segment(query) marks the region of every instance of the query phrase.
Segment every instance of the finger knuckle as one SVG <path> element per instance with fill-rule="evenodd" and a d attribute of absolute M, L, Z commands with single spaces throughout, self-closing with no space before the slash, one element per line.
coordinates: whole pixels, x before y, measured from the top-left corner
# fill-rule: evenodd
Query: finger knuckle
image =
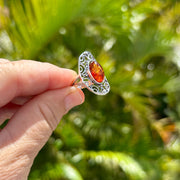
<path fill-rule="evenodd" d="M 54 109 L 48 102 L 46 103 L 42 102 L 44 103 L 39 103 L 38 106 L 40 112 L 43 118 L 48 124 L 52 131 L 55 129 L 59 121 L 58 115 L 56 113 Z"/>

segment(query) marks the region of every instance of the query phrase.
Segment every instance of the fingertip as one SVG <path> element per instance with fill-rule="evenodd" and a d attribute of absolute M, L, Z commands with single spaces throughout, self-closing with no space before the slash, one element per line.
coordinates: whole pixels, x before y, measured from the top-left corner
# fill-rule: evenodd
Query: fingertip
<path fill-rule="evenodd" d="M 71 70 L 72 74 L 76 79 L 77 76 L 77 72 L 73 70 Z"/>
<path fill-rule="evenodd" d="M 85 97 L 84 93 L 81 89 L 77 87 L 77 92 L 78 90 L 82 100 L 82 103 L 80 104 L 84 103 L 85 99 Z"/>
<path fill-rule="evenodd" d="M 65 107 L 66 112 L 67 112 L 75 106 L 79 105 L 83 103 L 85 98 L 84 95 L 84 93 L 78 88 L 73 86 L 71 87 L 70 88 L 69 94 L 65 97 L 64 101 Z"/>
<path fill-rule="evenodd" d="M 71 73 L 72 79 L 72 83 L 70 84 L 74 84 L 73 83 L 77 77 L 78 75 L 76 71 L 69 69 L 65 69 L 67 70 Z"/>

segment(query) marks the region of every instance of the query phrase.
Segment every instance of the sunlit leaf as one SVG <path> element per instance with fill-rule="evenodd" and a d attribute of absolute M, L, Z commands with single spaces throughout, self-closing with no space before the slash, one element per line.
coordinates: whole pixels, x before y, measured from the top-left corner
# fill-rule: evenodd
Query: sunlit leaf
<path fill-rule="evenodd" d="M 136 179 L 145 179 L 147 176 L 145 172 L 142 168 L 140 164 L 138 162 L 128 155 L 124 153 L 116 152 L 104 151 L 96 152 L 91 151 L 89 152 L 85 151 L 84 153 L 83 151 L 83 156 L 94 161 L 99 164 L 108 168 L 112 168 L 112 169 L 120 167 L 130 178 L 131 179 L 135 180 Z"/>

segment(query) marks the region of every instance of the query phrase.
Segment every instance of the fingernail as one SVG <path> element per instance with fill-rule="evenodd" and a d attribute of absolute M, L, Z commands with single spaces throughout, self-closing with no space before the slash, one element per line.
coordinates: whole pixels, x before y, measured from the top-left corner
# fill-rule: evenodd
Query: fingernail
<path fill-rule="evenodd" d="M 81 91 L 80 89 L 79 91 L 79 89 L 75 87 L 71 87 L 70 92 L 65 98 L 64 100 L 66 112 L 73 108 L 75 106 L 82 104 L 84 100 L 83 95 Z"/>

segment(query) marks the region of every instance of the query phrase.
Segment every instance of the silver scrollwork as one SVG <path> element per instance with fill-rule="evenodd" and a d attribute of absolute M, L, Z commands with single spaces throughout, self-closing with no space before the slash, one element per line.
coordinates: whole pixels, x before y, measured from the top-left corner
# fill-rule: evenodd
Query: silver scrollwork
<path fill-rule="evenodd" d="M 86 87 L 89 90 L 94 93 L 98 95 L 103 95 L 107 94 L 110 90 L 110 86 L 106 78 L 105 76 L 104 79 L 102 83 L 98 83 L 94 81 L 90 78 L 88 74 L 89 70 L 89 66 L 90 62 L 95 61 L 96 61 L 92 54 L 90 52 L 86 51 L 79 56 L 78 69 L 80 77 L 82 82 Z"/>

